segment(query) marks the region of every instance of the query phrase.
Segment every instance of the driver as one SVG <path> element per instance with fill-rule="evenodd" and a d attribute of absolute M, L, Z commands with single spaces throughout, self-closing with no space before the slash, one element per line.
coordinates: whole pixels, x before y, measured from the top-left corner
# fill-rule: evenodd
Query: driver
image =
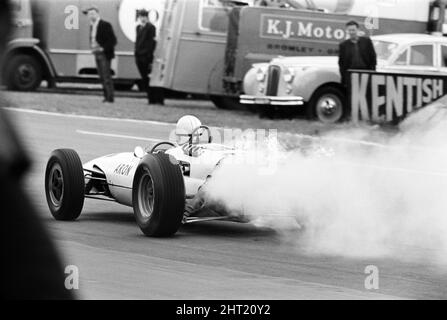
<path fill-rule="evenodd" d="M 198 129 L 202 126 L 201 122 L 197 117 L 190 115 L 186 115 L 179 119 L 176 125 L 175 133 L 177 140 L 177 144 L 182 147 L 184 153 L 190 156 L 200 156 L 200 147 L 196 146 L 199 142 L 201 134 Z M 204 204 L 202 196 L 193 197 L 195 198 L 186 201 L 183 223 L 186 223 L 187 218 L 191 216 L 202 208 Z"/>
<path fill-rule="evenodd" d="M 199 130 L 202 125 L 201 121 L 196 117 L 191 115 L 187 115 L 179 119 L 177 123 L 175 132 L 177 139 L 177 144 L 182 147 L 183 151 L 185 154 L 193 157 L 197 157 L 201 155 L 203 151 L 203 147 L 199 146 L 200 138 L 204 131 Z"/>
<path fill-rule="evenodd" d="M 201 121 L 197 117 L 190 115 L 186 115 L 179 119 L 176 125 L 175 134 L 177 138 L 177 144 L 181 146 L 189 145 L 190 146 L 194 144 L 198 144 L 200 139 L 201 133 L 199 133 L 197 129 L 201 127 L 202 125 Z"/>

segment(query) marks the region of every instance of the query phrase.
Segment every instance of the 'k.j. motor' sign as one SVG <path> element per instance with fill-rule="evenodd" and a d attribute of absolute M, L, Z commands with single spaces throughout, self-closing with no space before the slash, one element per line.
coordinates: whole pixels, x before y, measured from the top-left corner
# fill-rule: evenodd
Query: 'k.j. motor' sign
<path fill-rule="evenodd" d="M 437 100 L 447 94 L 447 75 L 422 73 L 412 74 L 351 70 L 350 75 L 349 93 L 352 119 L 354 122 L 363 121 L 367 121 L 375 123 L 397 123 L 401 120 L 408 114 Z"/>

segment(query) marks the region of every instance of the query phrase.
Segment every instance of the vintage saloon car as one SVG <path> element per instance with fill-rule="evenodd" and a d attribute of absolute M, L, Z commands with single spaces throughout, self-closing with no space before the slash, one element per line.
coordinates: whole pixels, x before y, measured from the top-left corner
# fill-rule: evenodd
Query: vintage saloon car
<path fill-rule="evenodd" d="M 290 106 L 305 107 L 309 118 L 316 118 L 323 122 L 330 123 L 338 122 L 348 116 L 347 107 L 346 90 L 342 87 L 338 64 L 338 58 L 333 56 L 325 57 L 313 56 L 315 57 L 278 57 L 269 63 L 257 64 L 247 73 L 244 79 L 244 90 L 246 95 L 241 96 L 241 104 L 256 105 L 263 109 L 275 107 Z M 424 72 L 447 74 L 447 37 L 418 34 L 389 34 L 389 35 L 372 36 L 378 59 L 377 71 L 426 73 Z"/>

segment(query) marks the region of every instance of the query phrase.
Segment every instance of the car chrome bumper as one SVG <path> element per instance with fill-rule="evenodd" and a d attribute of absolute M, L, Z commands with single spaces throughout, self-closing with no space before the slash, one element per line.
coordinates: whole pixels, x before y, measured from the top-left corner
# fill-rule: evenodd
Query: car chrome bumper
<path fill-rule="evenodd" d="M 245 95 L 241 95 L 240 98 L 240 103 L 243 104 L 255 105 L 253 104 L 262 105 L 285 106 L 300 106 L 304 104 L 303 98 L 295 96 L 259 96 Z"/>

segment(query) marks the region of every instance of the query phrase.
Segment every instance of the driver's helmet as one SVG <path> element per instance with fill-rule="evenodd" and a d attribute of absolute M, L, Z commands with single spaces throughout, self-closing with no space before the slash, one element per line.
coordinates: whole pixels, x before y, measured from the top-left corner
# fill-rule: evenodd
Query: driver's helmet
<path fill-rule="evenodd" d="M 177 143 L 181 145 L 189 142 L 196 143 L 198 142 L 200 134 L 196 130 L 203 125 L 197 117 L 190 115 L 186 115 L 179 119 L 176 125 L 175 133 L 177 137 Z M 194 137 L 192 136 L 195 131 L 198 135 Z"/>

